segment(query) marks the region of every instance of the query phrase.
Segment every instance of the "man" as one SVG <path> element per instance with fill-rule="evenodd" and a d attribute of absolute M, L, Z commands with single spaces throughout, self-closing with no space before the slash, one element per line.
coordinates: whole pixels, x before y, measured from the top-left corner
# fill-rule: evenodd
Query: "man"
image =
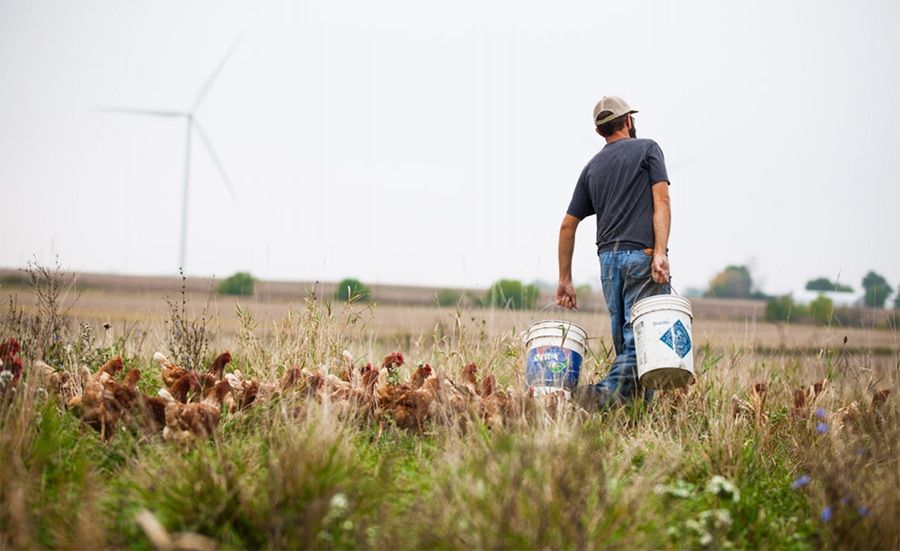
<path fill-rule="evenodd" d="M 651 397 L 650 391 L 643 392 L 637 379 L 634 337 L 631 324 L 631 307 L 639 298 L 669 292 L 669 266 L 667 248 L 670 225 L 669 182 L 662 151 L 652 139 L 637 139 L 633 114 L 637 113 L 621 97 L 607 96 L 599 101 L 593 110 L 595 129 L 606 141 L 606 146 L 587 163 L 581 174 L 560 229 L 559 242 L 559 282 L 557 292 L 557 304 L 570 309 L 578 305 L 572 278 L 571 267 L 577 226 L 582 219 L 595 213 L 597 217 L 596 243 L 600 260 L 602 288 L 609 311 L 616 357 L 605 379 L 581 390 L 581 395 L 603 408 L 615 402 L 627 403 L 640 396 L 647 400 Z"/>

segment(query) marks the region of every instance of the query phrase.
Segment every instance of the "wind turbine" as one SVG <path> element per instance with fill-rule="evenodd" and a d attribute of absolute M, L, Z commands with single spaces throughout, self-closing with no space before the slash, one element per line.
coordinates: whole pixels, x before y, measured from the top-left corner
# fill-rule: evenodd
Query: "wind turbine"
<path fill-rule="evenodd" d="M 223 181 L 232 198 L 236 200 L 236 195 L 207 135 L 195 114 L 195 113 L 240 41 L 238 38 L 233 44 L 198 93 L 195 100 L 188 111 L 173 111 L 141 109 L 107 108 L 96 109 L 97 111 L 151 116 L 169 118 L 183 118 L 186 124 L 186 129 L 184 183 L 183 187 L 180 243 L 179 266 L 183 271 L 185 267 L 187 234 L 191 147 L 192 133 L 196 131 L 218 170 Z"/>

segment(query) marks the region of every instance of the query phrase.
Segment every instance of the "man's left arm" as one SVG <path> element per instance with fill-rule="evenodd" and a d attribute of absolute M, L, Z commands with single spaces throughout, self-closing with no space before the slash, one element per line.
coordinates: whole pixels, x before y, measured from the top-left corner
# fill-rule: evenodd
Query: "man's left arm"
<path fill-rule="evenodd" d="M 669 185 L 668 181 L 659 181 L 652 184 L 653 208 L 653 221 L 654 243 L 652 265 L 652 278 L 655 282 L 660 284 L 669 282 L 669 263 L 667 255 L 671 218 L 670 202 L 668 189 Z"/>

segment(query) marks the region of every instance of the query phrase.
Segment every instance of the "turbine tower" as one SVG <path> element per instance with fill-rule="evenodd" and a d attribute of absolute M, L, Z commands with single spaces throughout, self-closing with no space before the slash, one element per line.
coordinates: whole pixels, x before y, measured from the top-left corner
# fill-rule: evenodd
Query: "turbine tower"
<path fill-rule="evenodd" d="M 238 38 L 231 47 L 200 90 L 188 111 L 172 111 L 143 109 L 101 108 L 96 111 L 152 116 L 168 118 L 183 118 L 186 125 L 185 157 L 180 240 L 179 267 L 184 271 L 186 256 L 190 171 L 191 145 L 193 132 L 196 131 L 208 152 L 232 198 L 236 200 L 236 195 L 232 187 L 221 163 L 205 131 L 197 118 L 195 113 L 240 41 Z"/>

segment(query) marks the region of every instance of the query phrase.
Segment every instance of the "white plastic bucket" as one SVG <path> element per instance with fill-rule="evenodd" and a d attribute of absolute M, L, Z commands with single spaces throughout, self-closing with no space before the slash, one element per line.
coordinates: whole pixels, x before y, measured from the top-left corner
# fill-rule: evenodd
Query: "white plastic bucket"
<path fill-rule="evenodd" d="M 527 349 L 526 358 L 526 384 L 534 389 L 535 395 L 564 389 L 571 392 L 577 385 L 586 348 L 587 334 L 581 327 L 571 322 L 558 320 L 544 320 L 533 323 L 525 334 L 524 341 Z"/>
<path fill-rule="evenodd" d="M 655 295 L 638 301 L 632 306 L 631 320 L 634 334 L 637 357 L 637 374 L 642 386 L 652 389 L 671 389 L 688 385 L 694 379 L 692 329 L 692 312 L 690 303 L 686 298 L 676 295 Z"/>

